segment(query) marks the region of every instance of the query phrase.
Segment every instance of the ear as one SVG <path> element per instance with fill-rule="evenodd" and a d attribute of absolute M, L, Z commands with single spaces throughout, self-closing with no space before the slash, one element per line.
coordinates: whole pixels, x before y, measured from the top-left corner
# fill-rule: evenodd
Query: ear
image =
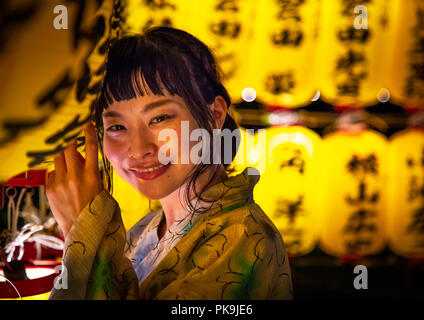
<path fill-rule="evenodd" d="M 227 114 L 227 108 L 228 108 L 227 104 L 225 100 L 222 96 L 217 96 L 212 104 L 210 105 L 211 111 L 215 120 L 215 124 L 216 128 L 222 129 L 222 127 L 226 118 Z"/>

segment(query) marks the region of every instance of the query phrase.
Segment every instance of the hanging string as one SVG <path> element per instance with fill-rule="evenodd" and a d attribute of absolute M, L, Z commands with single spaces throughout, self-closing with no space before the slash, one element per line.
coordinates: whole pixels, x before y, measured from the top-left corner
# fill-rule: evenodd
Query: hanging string
<path fill-rule="evenodd" d="M 14 187 L 10 187 L 6 190 L 6 194 L 9 200 L 8 203 L 8 219 L 7 223 L 9 235 L 11 237 L 12 241 L 5 246 L 5 250 L 8 255 L 7 261 L 11 261 L 11 257 L 13 257 L 14 249 L 12 251 L 10 248 L 10 244 L 13 243 L 17 235 L 17 228 L 19 213 L 19 208 L 23 197 L 26 191 L 26 187 L 22 189 L 18 197 L 17 203 L 15 205 L 15 198 L 17 194 L 17 189 Z"/>
<path fill-rule="evenodd" d="M 7 196 L 9 200 L 8 202 L 7 221 L 8 232 L 11 233 L 12 233 L 12 224 L 13 216 L 16 210 L 15 209 L 15 204 L 14 199 L 16 196 L 17 192 L 15 187 L 8 187 L 6 191 L 6 196 Z"/>
<path fill-rule="evenodd" d="M 17 260 L 21 260 L 24 253 L 24 242 L 35 242 L 37 253 L 37 259 L 41 259 L 41 246 L 52 248 L 58 250 L 63 250 L 63 246 L 64 244 L 62 240 L 56 237 L 47 235 L 37 234 L 34 234 L 44 229 L 44 226 L 40 223 L 26 223 L 18 233 L 17 227 L 20 212 L 20 207 L 23 197 L 27 191 L 27 187 L 22 189 L 15 204 L 14 200 L 17 193 L 16 188 L 10 187 L 6 192 L 9 199 L 8 210 L 8 230 L 12 239 L 5 245 L 5 252 L 7 255 L 7 261 L 11 261 L 15 254 L 16 248 L 19 248 L 19 252 Z M 28 202 L 28 206 L 33 204 Z"/>
<path fill-rule="evenodd" d="M 15 208 L 14 213 L 12 231 L 12 235 L 14 235 L 17 231 L 18 220 L 20 212 L 20 207 L 23 197 L 24 196 L 27 189 L 24 186 L 21 191 L 18 198 Z"/>

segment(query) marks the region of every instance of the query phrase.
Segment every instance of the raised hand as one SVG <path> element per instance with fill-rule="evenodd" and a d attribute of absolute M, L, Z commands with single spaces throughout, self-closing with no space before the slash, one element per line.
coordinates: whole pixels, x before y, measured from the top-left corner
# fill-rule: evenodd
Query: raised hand
<path fill-rule="evenodd" d="M 85 161 L 77 150 L 77 145 L 76 141 L 61 153 L 54 158 L 55 169 L 50 175 L 47 180 L 46 187 L 46 192 L 50 207 L 55 218 L 65 237 L 66 237 L 74 222 L 82 210 L 90 201 L 90 200 L 104 189 L 98 166 L 98 145 L 96 131 L 93 124 L 90 121 L 85 128 L 86 157 Z"/>

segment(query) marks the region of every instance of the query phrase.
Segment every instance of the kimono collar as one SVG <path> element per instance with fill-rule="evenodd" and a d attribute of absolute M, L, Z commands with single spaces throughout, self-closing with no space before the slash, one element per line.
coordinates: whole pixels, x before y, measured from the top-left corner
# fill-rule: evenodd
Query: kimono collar
<path fill-rule="evenodd" d="M 218 205 L 224 207 L 239 203 L 245 203 L 245 204 L 253 202 L 253 189 L 260 177 L 258 169 L 253 168 L 245 168 L 243 172 L 234 176 L 230 176 L 227 180 L 209 187 L 202 194 L 201 198 L 210 201 L 216 200 L 213 206 Z M 255 174 L 247 174 L 251 172 Z"/>

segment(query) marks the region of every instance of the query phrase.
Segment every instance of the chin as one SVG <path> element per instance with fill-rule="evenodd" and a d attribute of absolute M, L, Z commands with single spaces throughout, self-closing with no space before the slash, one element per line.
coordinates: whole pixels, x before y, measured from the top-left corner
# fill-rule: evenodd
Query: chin
<path fill-rule="evenodd" d="M 133 187 L 141 194 L 151 200 L 159 200 L 163 198 L 164 198 L 176 190 L 179 186 L 180 185 L 175 185 L 175 186 L 168 181 L 164 182 L 154 183 L 156 182 L 150 182 L 148 181 L 141 184 L 137 181 Z"/>
<path fill-rule="evenodd" d="M 159 200 L 165 197 L 173 191 L 171 191 L 167 192 L 162 189 L 160 190 L 150 190 L 152 189 L 147 190 L 144 188 L 137 188 L 138 192 L 144 196 L 151 200 Z"/>

